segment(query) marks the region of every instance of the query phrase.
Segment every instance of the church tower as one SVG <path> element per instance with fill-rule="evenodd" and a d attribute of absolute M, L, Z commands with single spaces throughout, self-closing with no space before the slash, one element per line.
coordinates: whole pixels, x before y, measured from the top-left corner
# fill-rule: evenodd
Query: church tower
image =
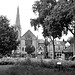
<path fill-rule="evenodd" d="M 15 28 L 18 33 L 18 39 L 20 42 L 21 36 L 21 31 L 20 18 L 19 11 L 19 7 L 17 7 L 17 12 L 16 17 Z"/>
<path fill-rule="evenodd" d="M 20 18 L 19 11 L 19 7 L 17 7 L 17 12 L 16 16 L 15 29 L 17 31 L 18 35 L 18 39 L 16 40 L 20 41 L 20 43 L 18 47 L 17 46 L 17 51 L 15 52 L 20 52 L 21 48 L 21 31 Z"/>

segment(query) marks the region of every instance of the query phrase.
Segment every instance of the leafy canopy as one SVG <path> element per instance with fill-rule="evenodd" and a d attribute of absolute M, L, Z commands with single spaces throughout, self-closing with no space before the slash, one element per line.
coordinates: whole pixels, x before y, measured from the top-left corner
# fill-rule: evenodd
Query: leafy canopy
<path fill-rule="evenodd" d="M 31 45 L 27 45 L 29 46 L 26 46 L 25 51 L 29 54 L 33 53 L 35 51 L 35 47 Z"/>
<path fill-rule="evenodd" d="M 74 22 L 75 18 L 75 0 L 59 0 L 58 2 L 55 0 L 38 0 L 40 1 L 35 1 L 35 2 L 32 7 L 33 8 L 33 12 L 36 13 L 38 13 L 38 17 L 34 19 L 31 19 L 31 26 L 34 26 L 35 30 L 39 27 L 40 27 L 40 24 L 43 28 L 43 33 L 44 37 L 49 36 L 51 36 L 55 38 L 57 37 L 61 37 L 62 36 L 62 32 L 64 32 L 64 34 L 67 34 L 68 30 L 71 31 L 71 32 L 74 36 L 74 33 L 75 29 L 74 31 L 75 26 Z"/>
<path fill-rule="evenodd" d="M 14 27 L 12 26 L 10 26 L 9 21 L 5 16 L 0 16 L 0 52 L 2 55 L 11 54 L 12 50 L 16 50 L 19 43 L 17 40 L 17 33 L 18 32 L 14 31 Z"/>

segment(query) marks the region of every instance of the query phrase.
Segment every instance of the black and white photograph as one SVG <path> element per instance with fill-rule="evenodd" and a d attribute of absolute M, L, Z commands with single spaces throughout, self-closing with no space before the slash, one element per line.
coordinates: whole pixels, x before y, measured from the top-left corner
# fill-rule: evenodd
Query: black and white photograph
<path fill-rule="evenodd" d="M 0 0 L 0 75 L 74 75 L 75 73 L 75 0 Z"/>

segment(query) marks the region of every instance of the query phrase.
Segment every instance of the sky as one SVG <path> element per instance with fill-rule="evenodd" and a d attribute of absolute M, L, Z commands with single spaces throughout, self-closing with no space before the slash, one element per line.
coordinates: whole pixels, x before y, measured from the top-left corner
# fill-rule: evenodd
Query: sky
<path fill-rule="evenodd" d="M 18 5 L 19 7 L 20 21 L 21 26 L 22 30 L 22 35 L 28 30 L 30 29 L 36 37 L 37 35 L 39 39 L 44 39 L 42 35 L 42 29 L 41 27 L 38 31 L 34 31 L 34 30 L 33 26 L 32 28 L 30 24 L 30 19 L 32 18 L 36 18 L 37 15 L 34 14 L 32 10 L 32 6 L 36 0 L 0 0 L 0 15 L 3 15 L 7 17 L 8 19 L 9 21 L 10 19 L 10 24 L 13 25 L 15 25 L 17 10 Z M 68 37 L 67 38 L 64 34 L 63 38 L 67 39 Z M 68 36 L 71 36 L 73 34 L 69 33 Z"/>
<path fill-rule="evenodd" d="M 28 30 L 30 29 L 34 34 L 36 37 L 37 35 L 39 39 L 43 39 L 42 33 L 42 29 L 41 27 L 38 31 L 34 31 L 34 29 L 32 26 L 31 28 L 30 21 L 31 18 L 36 18 L 36 16 L 33 12 L 32 10 L 32 6 L 36 0 L 0 0 L 0 15 L 2 15 L 6 16 L 9 21 L 10 19 L 10 24 L 13 25 L 15 25 L 16 18 L 17 10 L 18 5 L 19 7 L 20 21 L 21 26 L 22 30 L 22 35 Z M 40 36 L 39 37 L 39 35 L 40 35 Z"/>

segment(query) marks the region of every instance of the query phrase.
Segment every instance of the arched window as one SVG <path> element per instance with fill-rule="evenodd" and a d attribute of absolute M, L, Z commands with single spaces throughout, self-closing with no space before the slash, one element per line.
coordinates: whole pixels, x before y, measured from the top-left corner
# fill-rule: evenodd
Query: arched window
<path fill-rule="evenodd" d="M 25 37 L 25 44 L 26 46 L 31 45 L 32 45 L 32 37 L 30 35 L 27 35 L 26 39 Z"/>
<path fill-rule="evenodd" d="M 44 50 L 43 49 L 40 45 L 39 50 L 40 51 Z"/>
<path fill-rule="evenodd" d="M 22 51 L 24 51 L 24 47 L 22 47 Z"/>

